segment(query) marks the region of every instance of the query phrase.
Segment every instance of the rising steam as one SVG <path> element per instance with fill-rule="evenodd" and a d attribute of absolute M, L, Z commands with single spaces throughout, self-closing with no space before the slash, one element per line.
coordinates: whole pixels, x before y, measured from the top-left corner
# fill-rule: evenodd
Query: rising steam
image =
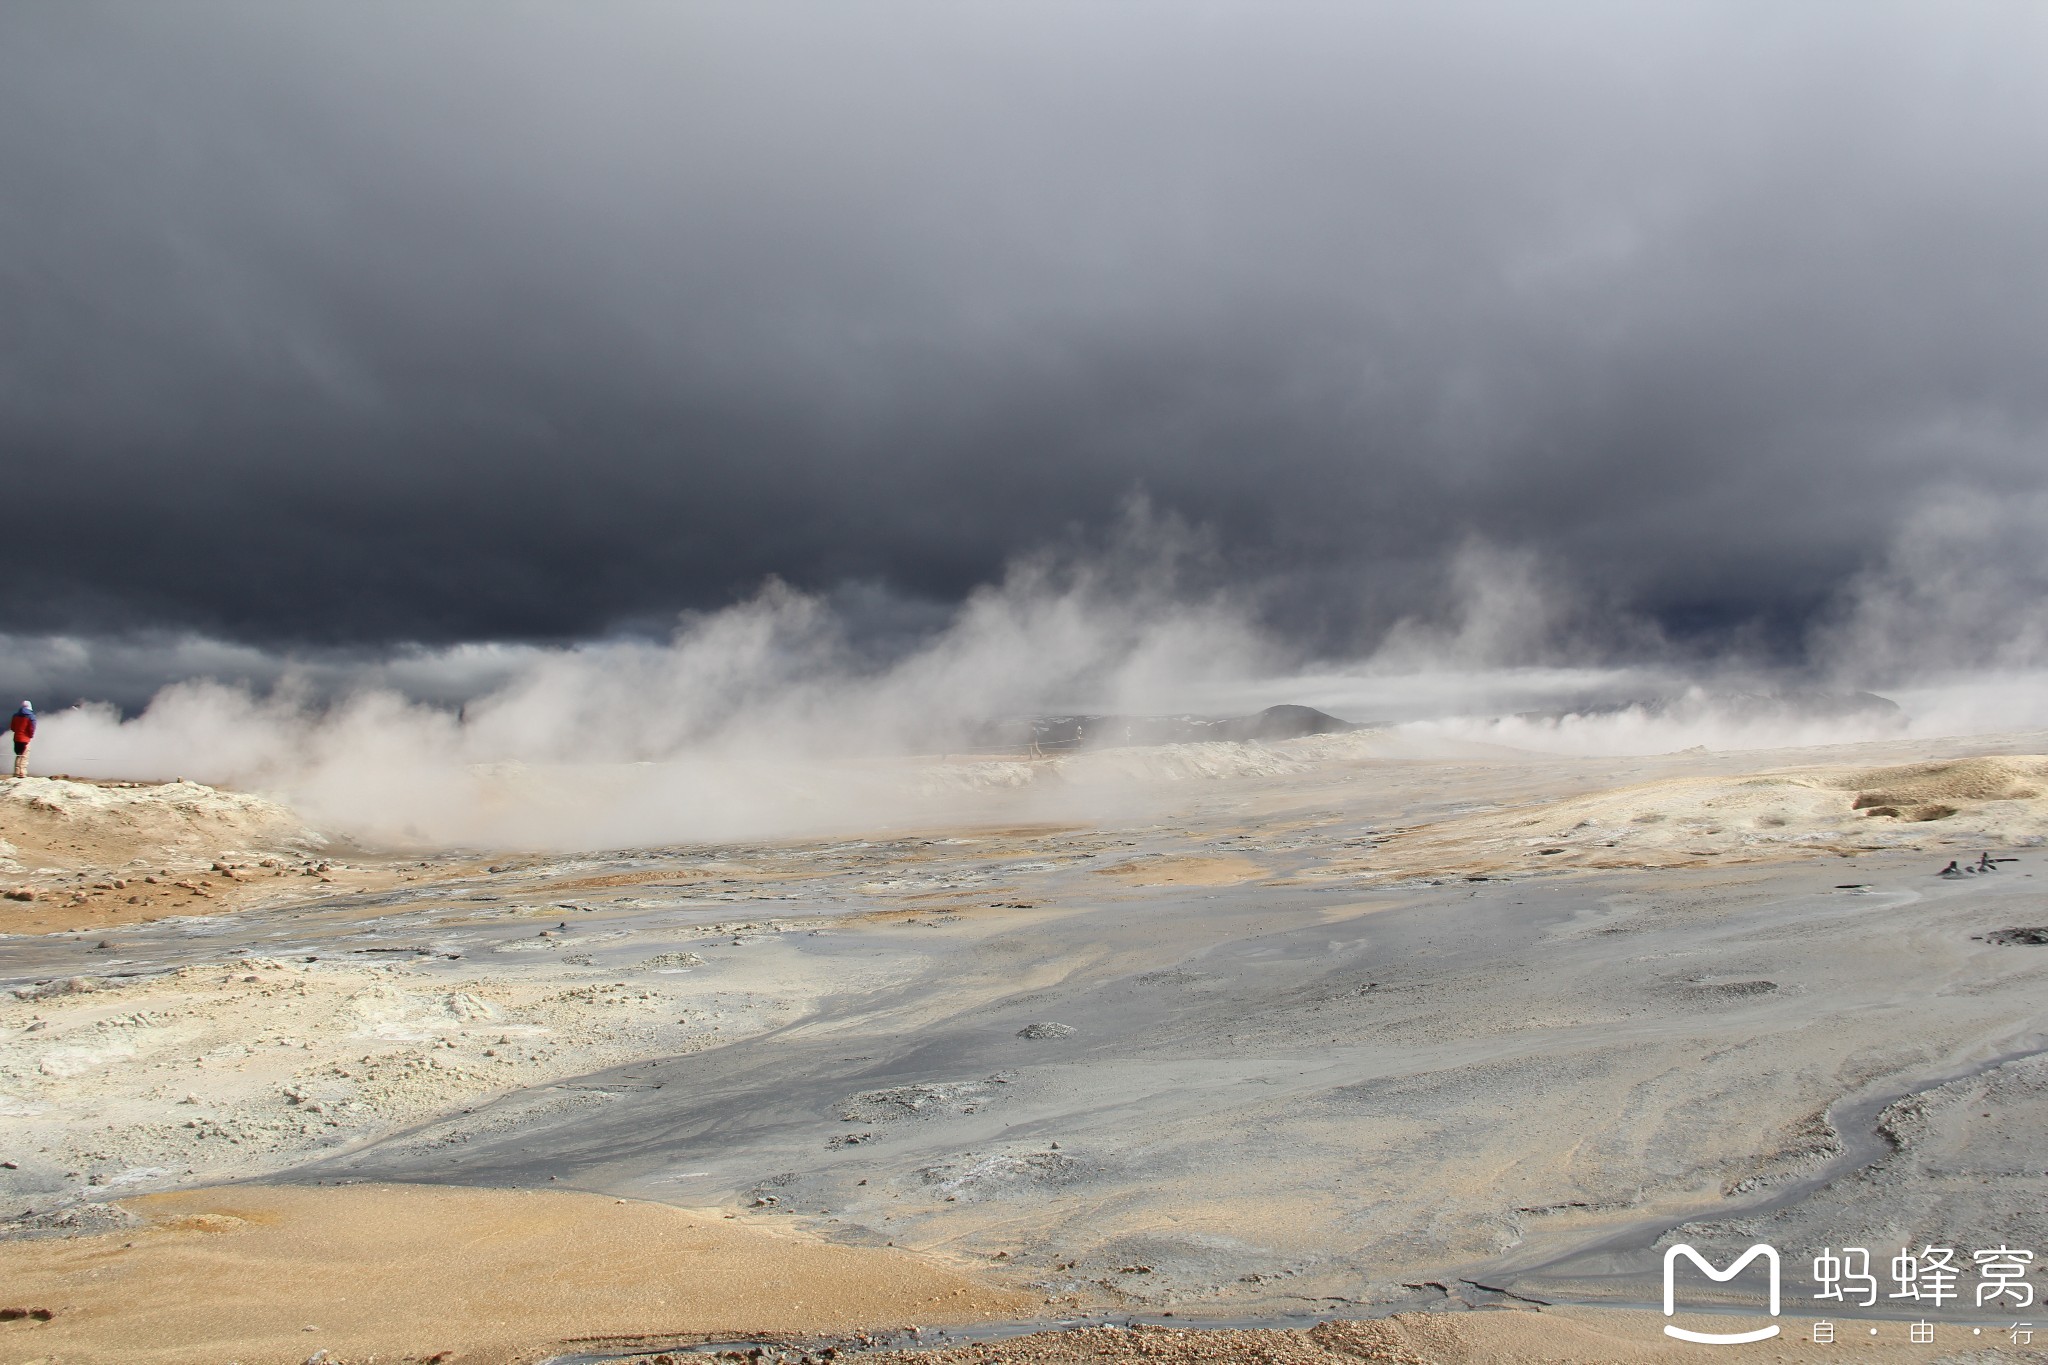
<path fill-rule="evenodd" d="M 1399 623 L 1366 658 L 1334 664 L 1302 658 L 1260 625 L 1253 593 L 1188 589 L 1201 538 L 1138 513 L 1110 553 L 1032 557 L 965 602 L 945 627 L 883 661 L 866 655 L 825 600 L 775 583 L 734 608 L 686 617 L 667 641 L 613 640 L 567 648 L 466 646 L 366 668 L 344 687 L 285 661 L 266 686 L 195 678 L 163 687 L 137 716 L 89 703 L 48 718 L 35 753 L 40 770 L 109 777 L 181 777 L 280 795 L 321 827 L 374 842 L 500 846 L 597 847 L 1074 812 L 1103 793 L 990 754 L 994 720 L 1050 712 L 1234 714 L 1295 701 L 1396 730 L 1405 743 L 1451 739 L 1570 754 L 1656 753 L 1691 747 L 1757 748 L 2048 725 L 2048 618 L 2042 505 L 1961 498 L 1927 510 L 1849 590 L 1815 636 L 1817 664 L 1792 673 L 1739 663 L 1707 673 L 1666 662 L 1574 663 L 1600 651 L 1658 657 L 1656 632 L 1546 581 L 1534 559 L 1472 544 L 1454 558 L 1445 612 Z M 1158 775 L 1262 769 L 1249 757 L 1235 767 L 1158 761 Z M 1842 703 L 1847 692 L 1881 685 L 1902 709 Z M 236 658 L 224 645 L 184 644 L 193 657 Z M 1127 760 L 1115 770 L 1129 784 L 1147 771 Z"/>

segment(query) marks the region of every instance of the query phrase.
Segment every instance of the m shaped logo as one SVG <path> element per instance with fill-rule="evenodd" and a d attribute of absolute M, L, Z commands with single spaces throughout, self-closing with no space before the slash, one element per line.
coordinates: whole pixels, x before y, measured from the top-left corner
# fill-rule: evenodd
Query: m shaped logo
<path fill-rule="evenodd" d="M 1663 1267 L 1663 1312 L 1668 1317 L 1675 1314 L 1675 1265 L 1681 1255 L 1688 1259 L 1712 1281 L 1727 1282 L 1760 1257 L 1767 1262 L 1769 1273 L 1769 1316 L 1779 1316 L 1781 1298 L 1779 1254 L 1768 1244 L 1754 1244 L 1724 1270 L 1717 1270 L 1689 1244 L 1675 1244 L 1665 1252 Z M 1668 1324 L 1663 1329 L 1667 1336 L 1686 1341 L 1707 1344 L 1740 1344 L 1764 1340 L 1779 1335 L 1780 1327 L 1775 1323 L 1767 1327 L 1743 1333 L 1708 1333 L 1692 1331 Z"/>

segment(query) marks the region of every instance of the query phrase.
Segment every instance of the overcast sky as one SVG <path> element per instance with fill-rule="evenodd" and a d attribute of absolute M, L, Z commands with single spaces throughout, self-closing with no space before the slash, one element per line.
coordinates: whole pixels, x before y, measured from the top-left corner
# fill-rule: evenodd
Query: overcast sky
<path fill-rule="evenodd" d="M 2040 492 L 2048 392 L 2048 7 L 2026 3 L 1172 3 L 248 3 L 17 1 L 0 7 L 0 432 L 9 632 L 189 632 L 267 648 L 584 639 L 735 601 L 772 573 L 902 622 L 956 600 L 1022 550 L 1100 538 L 1133 493 L 1210 530 L 1227 574 L 1270 586 L 1281 626 L 1340 645 L 1427 599 L 1436 566 L 1467 538 L 1535 555 L 1559 577 L 1694 635 L 1759 623 L 1786 640 L 1939 489 Z"/>

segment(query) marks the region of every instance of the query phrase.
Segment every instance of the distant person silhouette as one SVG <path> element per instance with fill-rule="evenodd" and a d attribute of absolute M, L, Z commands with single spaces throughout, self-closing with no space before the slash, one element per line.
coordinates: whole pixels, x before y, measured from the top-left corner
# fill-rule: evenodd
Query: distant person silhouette
<path fill-rule="evenodd" d="M 27 751 L 36 731 L 36 716 L 31 702 L 25 699 L 10 721 L 14 752 L 13 778 L 23 778 L 27 776 Z"/>

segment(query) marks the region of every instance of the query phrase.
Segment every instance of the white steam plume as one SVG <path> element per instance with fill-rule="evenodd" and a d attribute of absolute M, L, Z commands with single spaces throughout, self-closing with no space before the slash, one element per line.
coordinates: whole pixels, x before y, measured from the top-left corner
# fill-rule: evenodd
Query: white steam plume
<path fill-rule="evenodd" d="M 111 705 L 85 705 L 47 719 L 36 749 L 38 767 L 86 776 L 175 776 L 279 794 L 321 826 L 373 841 L 571 847 L 707 838 L 957 817 L 959 786 L 912 782 L 900 755 L 965 749 L 992 719 L 1084 705 L 1124 711 L 1159 710 L 1181 689 L 1270 671 L 1274 650 L 1227 593 L 1188 602 L 1173 591 L 1182 532 L 1152 526 L 1150 551 L 1074 563 L 1041 558 L 1017 565 L 1002 583 L 971 595 L 947 629 L 888 665 L 865 665 L 820 600 L 773 583 L 748 603 L 688 619 L 666 643 L 608 642 L 518 655 L 506 680 L 458 710 L 411 701 L 389 687 L 365 687 L 332 704 L 318 703 L 289 676 L 269 693 L 200 679 L 163 688 L 140 715 L 124 720 Z"/>
<path fill-rule="evenodd" d="M 189 778 L 280 795 L 323 829 L 373 842 L 540 848 L 604 847 L 1080 812 L 1077 802 L 1112 798 L 1030 780 L 1019 764 L 938 768 L 930 758 L 969 749 L 992 719 L 1058 711 L 1245 713 L 1283 700 L 1400 728 L 1409 743 L 1451 738 L 1561 754 L 1641 754 L 1689 748 L 1762 748 L 2048 726 L 2048 502 L 1961 498 L 1929 508 L 1849 590 L 1815 638 L 1822 670 L 1801 673 L 1807 689 L 1880 686 L 1905 712 L 1775 703 L 1787 680 L 1738 661 L 1716 670 L 1599 662 L 1614 651 L 1657 657 L 1655 631 L 1559 588 L 1530 557 L 1472 543 L 1450 561 L 1449 603 L 1436 619 L 1404 621 L 1365 659 L 1308 664 L 1260 630 L 1248 596 L 1186 591 L 1184 568 L 1203 554 L 1200 537 L 1136 511 L 1119 546 L 1100 556 L 1031 558 L 965 602 L 945 629 L 885 664 L 866 660 L 824 601 L 775 584 L 733 609 L 688 617 L 666 642 L 610 641 L 560 649 L 485 644 L 411 653 L 364 668 L 350 687 L 340 665 L 301 666 L 205 641 L 180 645 L 185 662 L 268 685 L 195 680 L 168 685 L 134 718 L 97 704 L 46 717 L 35 766 L 87 776 Z M 76 665 L 61 642 L 43 646 L 49 658 Z"/>

